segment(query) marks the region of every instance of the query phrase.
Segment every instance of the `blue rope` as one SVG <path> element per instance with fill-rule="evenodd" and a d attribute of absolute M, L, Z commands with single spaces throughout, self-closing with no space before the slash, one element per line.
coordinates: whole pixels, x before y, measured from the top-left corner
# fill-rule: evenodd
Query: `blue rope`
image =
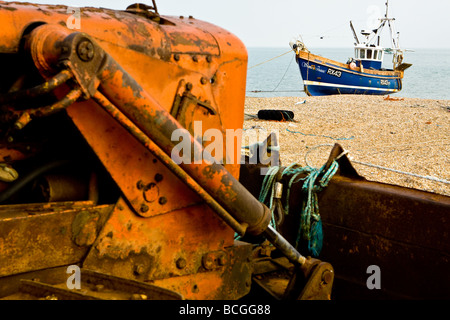
<path fill-rule="evenodd" d="M 303 206 L 301 216 L 300 228 L 298 233 L 296 247 L 300 244 L 301 240 L 305 240 L 307 243 L 308 249 L 311 255 L 318 256 L 322 250 L 323 236 L 321 218 L 319 212 L 317 193 L 323 190 L 327 185 L 338 169 L 338 164 L 335 160 L 327 171 L 328 172 L 324 172 L 325 166 L 310 173 L 310 174 L 305 181 L 302 188 L 303 193 L 307 194 L 306 201 L 303 202 Z M 316 179 L 323 173 L 324 173 L 320 180 L 316 185 Z"/>
<path fill-rule="evenodd" d="M 337 138 L 325 135 L 323 135 L 307 134 L 297 131 L 292 131 L 287 128 L 286 130 L 291 133 L 298 133 L 303 135 L 306 136 L 322 137 L 327 138 L 334 140 L 350 140 L 354 139 L 354 136 L 352 136 L 349 138 L 344 138 L 346 137 L 341 138 Z"/>
<path fill-rule="evenodd" d="M 322 248 L 323 240 L 322 224 L 319 212 L 317 193 L 323 190 L 327 185 L 338 169 L 338 163 L 334 160 L 329 169 L 325 172 L 325 165 L 319 169 L 308 166 L 299 168 L 298 164 L 294 163 L 284 169 L 281 173 L 280 180 L 285 174 L 292 175 L 288 184 L 284 208 L 284 214 L 289 214 L 289 207 L 290 191 L 293 184 L 303 180 L 302 192 L 306 195 L 302 205 L 302 210 L 300 214 L 300 224 L 297 235 L 296 244 L 297 250 L 301 244 L 305 242 L 310 255 L 317 257 L 320 253 Z M 273 201 L 275 190 L 276 178 L 279 173 L 280 167 L 271 167 L 268 172 L 263 182 L 259 197 L 259 201 L 267 204 L 273 212 Z M 271 225 L 276 228 L 276 225 L 272 214 Z M 298 176 L 307 174 L 304 178 Z M 316 180 L 321 176 L 323 177 L 318 181 Z"/>

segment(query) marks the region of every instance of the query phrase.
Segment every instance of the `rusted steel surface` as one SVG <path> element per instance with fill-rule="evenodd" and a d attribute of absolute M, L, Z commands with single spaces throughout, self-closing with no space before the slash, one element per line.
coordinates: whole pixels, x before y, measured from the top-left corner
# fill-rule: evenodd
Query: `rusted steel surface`
<path fill-rule="evenodd" d="M 193 298 L 239 298 L 250 290 L 251 267 L 248 258 L 251 248 L 249 244 L 234 246 L 234 231 L 215 215 L 202 202 L 221 208 L 247 192 L 236 180 L 238 175 L 240 143 L 234 146 L 234 157 L 226 167 L 206 165 L 200 166 L 195 180 L 183 170 L 177 170 L 167 158 L 174 144 L 170 139 L 173 130 L 186 128 L 192 132 L 192 121 L 203 121 L 203 132 L 209 128 L 216 128 L 222 131 L 241 128 L 245 77 L 247 58 L 245 49 L 238 39 L 228 33 L 221 35 L 221 29 L 191 18 L 189 22 L 175 21 L 181 25 L 174 29 L 175 23 L 161 17 L 159 25 L 133 14 L 90 9 L 84 11 L 83 28 L 90 36 L 73 32 L 60 25 L 49 24 L 37 27 L 32 31 L 26 44 L 38 70 L 44 78 L 50 79 L 63 66 L 67 67 L 80 87 L 76 92 L 83 92 L 84 98 L 91 98 L 96 94 L 98 85 L 108 99 L 117 106 L 117 110 L 97 96 L 100 106 L 91 100 L 74 104 L 67 109 L 68 114 L 126 197 L 126 201 L 119 201 L 110 219 L 106 221 L 99 237 L 83 264 L 100 270 L 139 280 L 157 281 Z M 184 127 L 169 114 L 179 93 L 180 84 L 189 89 L 189 104 L 183 104 L 177 116 L 183 121 Z M 255 199 L 253 204 L 257 211 L 249 222 L 261 232 L 269 213 Z M 30 13 L 51 8 L 21 5 L 23 17 L 13 16 L 21 30 L 20 18 L 27 18 Z M 52 22 L 59 17 L 64 7 L 52 7 L 53 13 L 44 16 L 37 12 L 34 18 L 42 18 L 42 22 Z M 32 112 L 24 112 L 17 126 L 20 130 L 31 120 Z M 79 235 L 74 244 L 92 244 L 94 237 Z M 104 14 L 116 16 L 108 21 L 112 25 L 105 36 Z M 197 106 L 209 106 L 212 118 L 197 110 Z M 124 71 L 110 56 L 103 53 L 104 47 L 112 57 L 117 58 L 130 74 Z M 157 81 L 141 69 L 151 70 L 155 77 L 166 75 Z M 217 103 L 226 99 L 228 105 L 221 111 Z M 60 99 L 65 97 L 64 88 L 55 92 Z M 241 235 L 245 232 L 245 227 L 230 219 L 235 222 Z M 138 115 L 130 119 L 123 117 L 121 113 Z M 234 93 L 231 98 L 223 94 L 227 89 Z M 240 204 L 232 206 L 235 212 L 240 212 Z M 154 118 L 147 118 L 150 113 L 159 113 Z M 137 84 L 132 75 L 136 76 L 143 87 Z M 154 156 L 149 149 L 161 157 L 165 162 Z M 116 77 L 108 78 L 111 71 L 115 72 Z M 116 83 L 118 75 L 124 83 Z M 202 177 L 201 186 L 195 181 Z M 228 47 L 221 51 L 220 44 Z M 167 154 L 162 157 L 161 148 Z M 171 170 L 179 173 L 178 177 Z"/>
<path fill-rule="evenodd" d="M 83 269 L 79 271 L 81 281 L 79 290 L 69 290 L 65 282 L 55 284 L 43 282 L 39 279 L 30 280 L 26 279 L 21 280 L 20 287 L 17 293 L 3 297 L 3 300 L 100 300 L 180 300 L 184 298 L 178 293 L 163 288 L 137 281 L 130 280 L 99 273 L 92 271 Z"/>
<path fill-rule="evenodd" d="M 0 154 L 8 166 L 39 152 L 57 154 L 62 147 L 83 154 L 88 149 L 96 159 L 86 162 L 96 168 L 83 168 L 88 178 L 80 186 L 61 172 L 54 179 L 49 175 L 33 182 L 43 191 L 44 201 L 89 198 L 90 203 L 4 205 L 0 207 L 0 283 L 5 283 L 6 293 L 16 288 L 19 273 L 28 279 L 39 270 L 58 268 L 71 264 L 120 277 L 126 284 L 148 282 L 177 298 L 198 299 L 238 299 L 250 293 L 254 262 L 267 258 L 274 265 L 270 249 L 259 241 L 263 235 L 295 266 L 283 281 L 268 276 L 269 286 L 289 283 L 284 298 L 329 298 L 334 280 L 336 298 L 383 297 L 434 298 L 449 297 L 450 278 L 447 273 L 450 259 L 449 230 L 450 201 L 448 197 L 368 181 L 359 175 L 345 156 L 339 159 L 339 171 L 318 197 L 325 238 L 320 258 L 329 262 L 302 257 L 302 247 L 295 248 L 303 197 L 301 181 L 292 185 L 289 202 L 290 211 L 277 231 L 269 225 L 271 214 L 269 208 L 257 200 L 263 180 L 259 168 L 240 167 L 241 138 L 239 132 L 243 125 L 247 55 L 245 46 L 232 34 L 214 25 L 188 17 L 160 16 L 155 8 L 136 4 L 123 11 L 81 7 L 82 33 L 69 29 L 67 7 L 0 2 L 0 20 L 4 27 L 0 41 L 0 53 L 16 64 L 27 54 L 35 67 L 9 68 L 14 79 L 1 81 L 0 103 L 5 113 L 0 119 L 7 147 L 1 146 Z M 64 108 L 80 136 L 72 136 L 73 132 L 63 130 L 68 136 L 51 143 L 49 149 L 32 148 L 29 137 L 42 131 L 31 123 L 50 118 L 46 141 L 61 132 L 60 113 Z M 225 143 L 217 164 L 210 153 L 211 140 L 204 136 L 209 129 L 217 129 L 224 137 L 231 130 L 235 142 L 231 147 Z M 371 291 L 366 288 L 367 268 L 373 264 L 381 268 L 382 290 Z M 191 152 L 182 156 L 172 152 L 180 141 L 172 141 L 172 135 L 176 130 L 185 132 Z M 47 292 L 65 293 L 45 283 L 26 282 L 26 287 Z M 10 200 L 8 181 L 1 183 L 3 201 Z M 343 153 L 337 145 L 333 150 L 327 166 Z M 99 186 L 103 183 L 114 185 L 111 196 Z M 71 145 L 81 137 L 87 142 L 86 146 Z M 24 138 L 25 149 L 13 140 L 17 137 Z M 234 241 L 235 232 L 244 237 L 245 242 Z M 23 98 L 34 102 L 29 107 L 20 103 Z M 280 182 L 287 185 L 290 177 L 286 175 Z M 56 187 L 60 193 L 46 194 Z M 35 87 L 37 78 L 44 84 Z M 101 172 L 104 181 L 97 181 Z M 62 180 L 66 186 L 57 187 Z"/>
<path fill-rule="evenodd" d="M 49 93 L 61 85 L 69 80 L 73 76 L 69 70 L 63 70 L 55 76 L 48 81 L 40 85 L 30 89 L 26 89 L 22 91 L 17 91 L 15 90 L 5 95 L 0 95 L 0 104 L 4 104 L 17 101 L 21 99 L 29 100 L 44 94 Z"/>
<path fill-rule="evenodd" d="M 245 96 L 247 53 L 245 46 L 237 37 L 215 25 L 191 18 L 161 16 L 162 22 L 158 23 L 132 13 L 94 8 L 81 8 L 82 31 L 90 35 L 150 94 L 166 109 L 170 110 L 175 98 L 175 93 L 181 81 L 192 84 L 192 94 L 212 103 L 218 112 L 218 117 L 223 129 L 241 129 L 243 122 L 243 104 Z M 48 33 L 73 32 L 66 27 L 68 15 L 66 6 L 51 6 L 0 2 L 0 17 L 6 27 L 2 32 L 3 36 L 0 40 L 0 52 L 17 52 L 22 34 L 34 26 L 45 23 Z M 47 51 L 46 57 L 53 61 L 46 61 L 32 52 L 38 68 L 43 74 L 49 73 L 46 69 L 54 62 L 55 53 L 50 48 L 59 48 L 51 43 L 54 39 L 42 35 L 35 37 L 36 47 L 45 47 Z M 238 139 L 234 149 L 235 161 L 226 168 L 237 177 L 239 170 L 238 164 L 240 149 L 240 140 Z M 152 76 L 141 70 L 151 70 Z"/>
<path fill-rule="evenodd" d="M 136 213 L 144 217 L 149 217 L 162 214 L 201 202 L 200 198 L 179 181 L 177 177 L 123 127 L 96 104 L 92 101 L 85 103 L 79 103 L 69 107 L 68 113 L 81 132 L 111 175 L 129 202 L 135 209 Z M 91 115 L 86 118 L 86 114 Z"/>
<path fill-rule="evenodd" d="M 216 212 L 234 231 L 241 235 L 244 235 L 247 227 L 238 223 L 223 207 L 202 188 L 165 153 L 150 139 L 129 120 L 98 91 L 93 98 L 98 103 L 115 119 L 135 138 L 143 145 L 175 175 Z M 141 216 L 149 217 L 156 210 L 143 212 L 142 210 L 137 210 Z M 142 183 L 139 189 L 143 189 L 145 200 L 149 201 L 145 195 L 149 190 L 145 190 L 146 188 L 151 189 L 140 180 Z M 157 173 L 154 177 L 159 177 L 157 182 L 160 182 L 163 178 L 163 174 Z M 180 206 L 179 198 L 177 198 L 176 204 Z"/>
<path fill-rule="evenodd" d="M 319 210 L 323 224 L 324 244 L 319 258 L 332 264 L 335 271 L 335 282 L 332 299 L 384 299 L 388 298 L 429 299 L 449 298 L 450 277 L 448 270 L 450 266 L 450 197 L 396 186 L 369 181 L 358 175 L 347 158 L 343 156 L 339 161 L 340 169 L 327 186 L 319 195 Z M 290 243 L 295 243 L 299 225 L 303 199 L 302 181 L 293 184 L 290 191 L 289 212 L 280 228 L 281 232 Z M 259 194 L 263 178 L 259 174 L 259 168 L 253 165 L 241 166 L 241 180 L 254 195 Z M 366 283 L 370 275 L 366 270 L 373 264 L 381 269 L 381 290 L 369 290 Z M 329 159 L 333 159 L 340 154 L 336 148 Z M 286 186 L 289 182 L 288 175 L 281 182 Z"/>
<path fill-rule="evenodd" d="M 101 82 L 100 89 L 113 104 L 117 105 L 120 110 L 160 147 L 168 154 L 172 154 L 175 144 L 171 139 L 172 133 L 176 130 L 184 129 L 175 119 L 150 96 L 113 60 L 108 59 L 99 77 Z M 183 158 L 179 165 L 198 182 L 203 188 L 217 199 L 238 221 L 248 223 L 249 227 L 248 232 L 260 233 L 266 228 L 268 221 L 264 208 L 222 165 L 215 163 L 209 163 L 211 158 L 204 159 L 207 154 L 196 140 L 190 135 L 190 145 L 194 153 L 189 159 L 191 163 L 183 163 Z M 194 159 L 203 159 L 202 164 L 196 164 Z"/>
<path fill-rule="evenodd" d="M 357 289 L 352 292 L 342 290 L 342 298 L 349 297 L 354 298 L 363 297 L 359 292 L 364 288 L 365 297 L 405 297 L 419 299 L 449 298 L 450 276 L 448 272 L 450 265 L 450 201 L 449 197 L 371 182 L 356 182 L 346 178 L 336 177 L 324 192 L 319 203 L 324 226 L 324 248 L 322 257 L 333 264 L 340 281 L 356 284 Z M 381 291 L 366 290 L 367 268 L 372 265 L 378 266 L 381 271 Z M 341 285 L 344 289 L 347 285 Z"/>
<path fill-rule="evenodd" d="M 103 58 L 101 49 L 93 47 L 99 52 L 92 56 L 94 69 L 85 70 L 84 65 L 75 55 L 72 48 L 68 50 L 69 64 L 77 79 L 86 94 L 92 94 L 94 90 L 96 65 L 105 63 L 98 75 L 101 84 L 100 88 L 113 103 L 119 105 L 123 112 L 160 146 L 169 155 L 173 149 L 174 145 L 170 138 L 174 130 L 184 129 L 154 98 L 150 96 L 109 56 L 105 56 L 106 60 L 102 62 Z M 245 188 L 240 187 L 238 181 L 220 165 L 203 165 L 189 164 L 184 169 L 194 176 L 206 188 L 208 192 L 222 200 L 221 204 L 234 213 L 245 212 L 251 215 L 243 219 L 250 225 L 250 229 L 257 234 L 263 231 L 268 222 L 268 216 L 260 203 L 255 199 L 245 197 L 246 192 Z M 62 42 L 61 47 L 69 46 L 79 41 L 87 41 L 82 34 L 74 34 Z M 191 144 L 194 150 L 200 150 L 200 158 L 205 157 L 202 147 L 191 136 Z M 38 33 L 45 36 L 46 31 L 41 31 Z M 58 34 L 56 37 L 61 40 L 62 36 Z M 43 30 L 47 27 L 41 27 L 39 30 Z M 252 214 L 255 208 L 258 212 Z M 53 37 L 49 33 L 47 37 Z M 245 201 L 238 201 L 245 198 Z M 45 58 L 45 49 L 43 54 Z M 91 74 L 82 72 L 91 72 Z M 238 203 L 234 204 L 237 199 Z"/>
<path fill-rule="evenodd" d="M 0 265 L 0 277 L 41 269 L 56 267 L 63 265 L 79 263 L 86 253 L 89 247 L 93 242 L 112 207 L 107 205 L 95 208 L 91 203 L 78 203 L 65 202 L 50 204 L 36 204 L 1 206 L 0 211 L 0 250 L 1 254 Z"/>
<path fill-rule="evenodd" d="M 241 277 L 251 277 L 251 270 L 248 259 L 239 260 L 245 254 L 250 254 L 251 246 L 247 244 L 235 249 L 233 239 L 233 232 L 226 224 L 213 214 L 205 204 L 192 206 L 165 214 L 146 218 L 139 217 L 128 207 L 126 202 L 121 200 L 117 205 L 102 231 L 84 263 L 85 268 L 110 273 L 124 278 L 142 281 L 148 281 L 180 293 L 186 298 L 204 299 L 213 297 L 222 298 L 235 298 L 243 296 L 250 288 L 242 286 Z M 230 272 L 237 277 L 232 280 Z M 228 296 L 228 292 L 234 292 L 232 296 Z M 240 254 L 239 258 L 234 256 Z"/>
<path fill-rule="evenodd" d="M 39 117 L 43 117 L 48 116 L 63 110 L 77 101 L 82 95 L 82 91 L 79 89 L 74 89 L 68 93 L 66 97 L 52 105 L 43 108 L 37 109 L 32 109 L 18 112 L 20 115 L 14 125 L 19 130 L 24 128 L 31 120 Z"/>
<path fill-rule="evenodd" d="M 175 144 L 171 139 L 172 133 L 177 130 L 185 130 L 177 121 L 124 70 L 108 55 L 102 54 L 102 50 L 97 47 L 98 52 L 92 57 L 93 67 L 77 68 L 78 64 L 85 66 L 78 59 L 74 58 L 73 49 L 69 49 L 69 65 L 80 84 L 88 86 L 83 91 L 88 94 L 93 92 L 92 84 L 96 83 L 95 74 L 83 73 L 83 71 L 95 72 L 97 68 L 96 64 L 101 63 L 102 67 L 97 74 L 100 82 L 99 88 L 112 103 L 117 105 L 119 109 L 162 149 L 168 154 L 172 154 Z M 205 190 L 218 199 L 219 203 L 232 213 L 236 219 L 249 225 L 248 231 L 257 234 L 261 233 L 267 226 L 270 218 L 263 205 L 250 195 L 246 189 L 242 187 L 232 174 L 227 171 L 222 165 L 215 163 L 211 156 L 205 152 L 203 148 L 193 137 L 189 135 L 191 148 L 193 155 L 189 160 L 194 163 L 183 163 L 179 165 L 190 174 Z M 69 35 L 63 42 L 62 46 L 76 46 L 84 40 L 85 36 L 81 34 Z M 197 165 L 195 159 L 202 159 L 202 163 Z"/>

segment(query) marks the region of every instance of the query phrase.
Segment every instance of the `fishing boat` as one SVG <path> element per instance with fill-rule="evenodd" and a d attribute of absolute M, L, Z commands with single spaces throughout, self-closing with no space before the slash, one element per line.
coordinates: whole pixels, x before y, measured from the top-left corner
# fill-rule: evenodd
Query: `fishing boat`
<path fill-rule="evenodd" d="M 413 64 L 403 63 L 404 51 L 399 46 L 399 33 L 395 33 L 394 18 L 388 18 L 389 1 L 386 1 L 386 13 L 384 17 L 379 19 L 380 23 L 375 30 L 361 30 L 362 40 L 359 39 L 351 21 L 350 25 L 355 41 L 354 47 L 355 53 L 354 58 L 350 58 L 346 64 L 311 53 L 302 40 L 291 41 L 290 45 L 296 55 L 296 61 L 299 67 L 305 91 L 309 96 L 318 96 L 338 94 L 388 95 L 396 93 L 402 90 L 402 82 L 404 71 Z M 386 25 L 390 28 L 391 48 L 385 48 L 381 46 L 381 33 Z M 383 68 L 384 53 L 392 53 L 392 69 Z"/>

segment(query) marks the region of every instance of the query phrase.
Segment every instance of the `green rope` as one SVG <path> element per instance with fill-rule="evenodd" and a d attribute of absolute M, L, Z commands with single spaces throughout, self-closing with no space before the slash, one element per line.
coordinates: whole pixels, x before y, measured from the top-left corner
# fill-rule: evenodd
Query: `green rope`
<path fill-rule="evenodd" d="M 325 172 L 325 165 L 319 169 L 308 166 L 301 168 L 298 164 L 294 163 L 287 167 L 280 173 L 280 167 L 271 167 L 264 179 L 259 196 L 259 201 L 266 203 L 273 212 L 274 208 L 273 204 L 275 189 L 278 175 L 280 180 L 286 175 L 291 175 L 288 184 L 285 202 L 283 210 L 286 216 L 289 212 L 289 206 L 290 192 L 293 184 L 299 181 L 303 181 L 302 191 L 306 196 L 302 206 L 302 210 L 300 214 L 300 224 L 297 235 L 296 246 L 297 250 L 302 245 L 306 245 L 309 255 L 318 256 L 322 248 L 323 238 L 321 218 L 319 212 L 317 193 L 323 190 L 327 185 L 338 169 L 338 163 L 334 160 L 329 169 Z M 273 215 L 272 215 L 271 225 L 276 228 Z M 305 177 L 298 177 L 305 175 Z M 316 180 L 321 177 L 319 181 Z"/>

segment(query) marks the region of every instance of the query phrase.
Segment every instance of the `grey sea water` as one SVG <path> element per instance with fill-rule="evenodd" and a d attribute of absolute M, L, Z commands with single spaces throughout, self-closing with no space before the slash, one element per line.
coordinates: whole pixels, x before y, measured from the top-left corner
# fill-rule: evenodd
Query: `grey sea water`
<path fill-rule="evenodd" d="M 247 79 L 247 96 L 255 97 L 304 96 L 302 80 L 298 66 L 295 61 L 293 52 L 281 55 L 289 51 L 289 45 L 284 48 L 247 48 L 249 57 Z M 392 96 L 397 97 L 417 98 L 443 100 L 450 100 L 450 49 L 423 49 L 417 48 L 410 52 L 406 52 L 404 62 L 414 64 L 405 71 L 402 91 Z M 353 48 L 309 48 L 311 52 L 327 58 L 346 63 L 349 57 L 353 57 Z M 392 55 L 386 54 L 383 67 L 392 68 Z"/>

